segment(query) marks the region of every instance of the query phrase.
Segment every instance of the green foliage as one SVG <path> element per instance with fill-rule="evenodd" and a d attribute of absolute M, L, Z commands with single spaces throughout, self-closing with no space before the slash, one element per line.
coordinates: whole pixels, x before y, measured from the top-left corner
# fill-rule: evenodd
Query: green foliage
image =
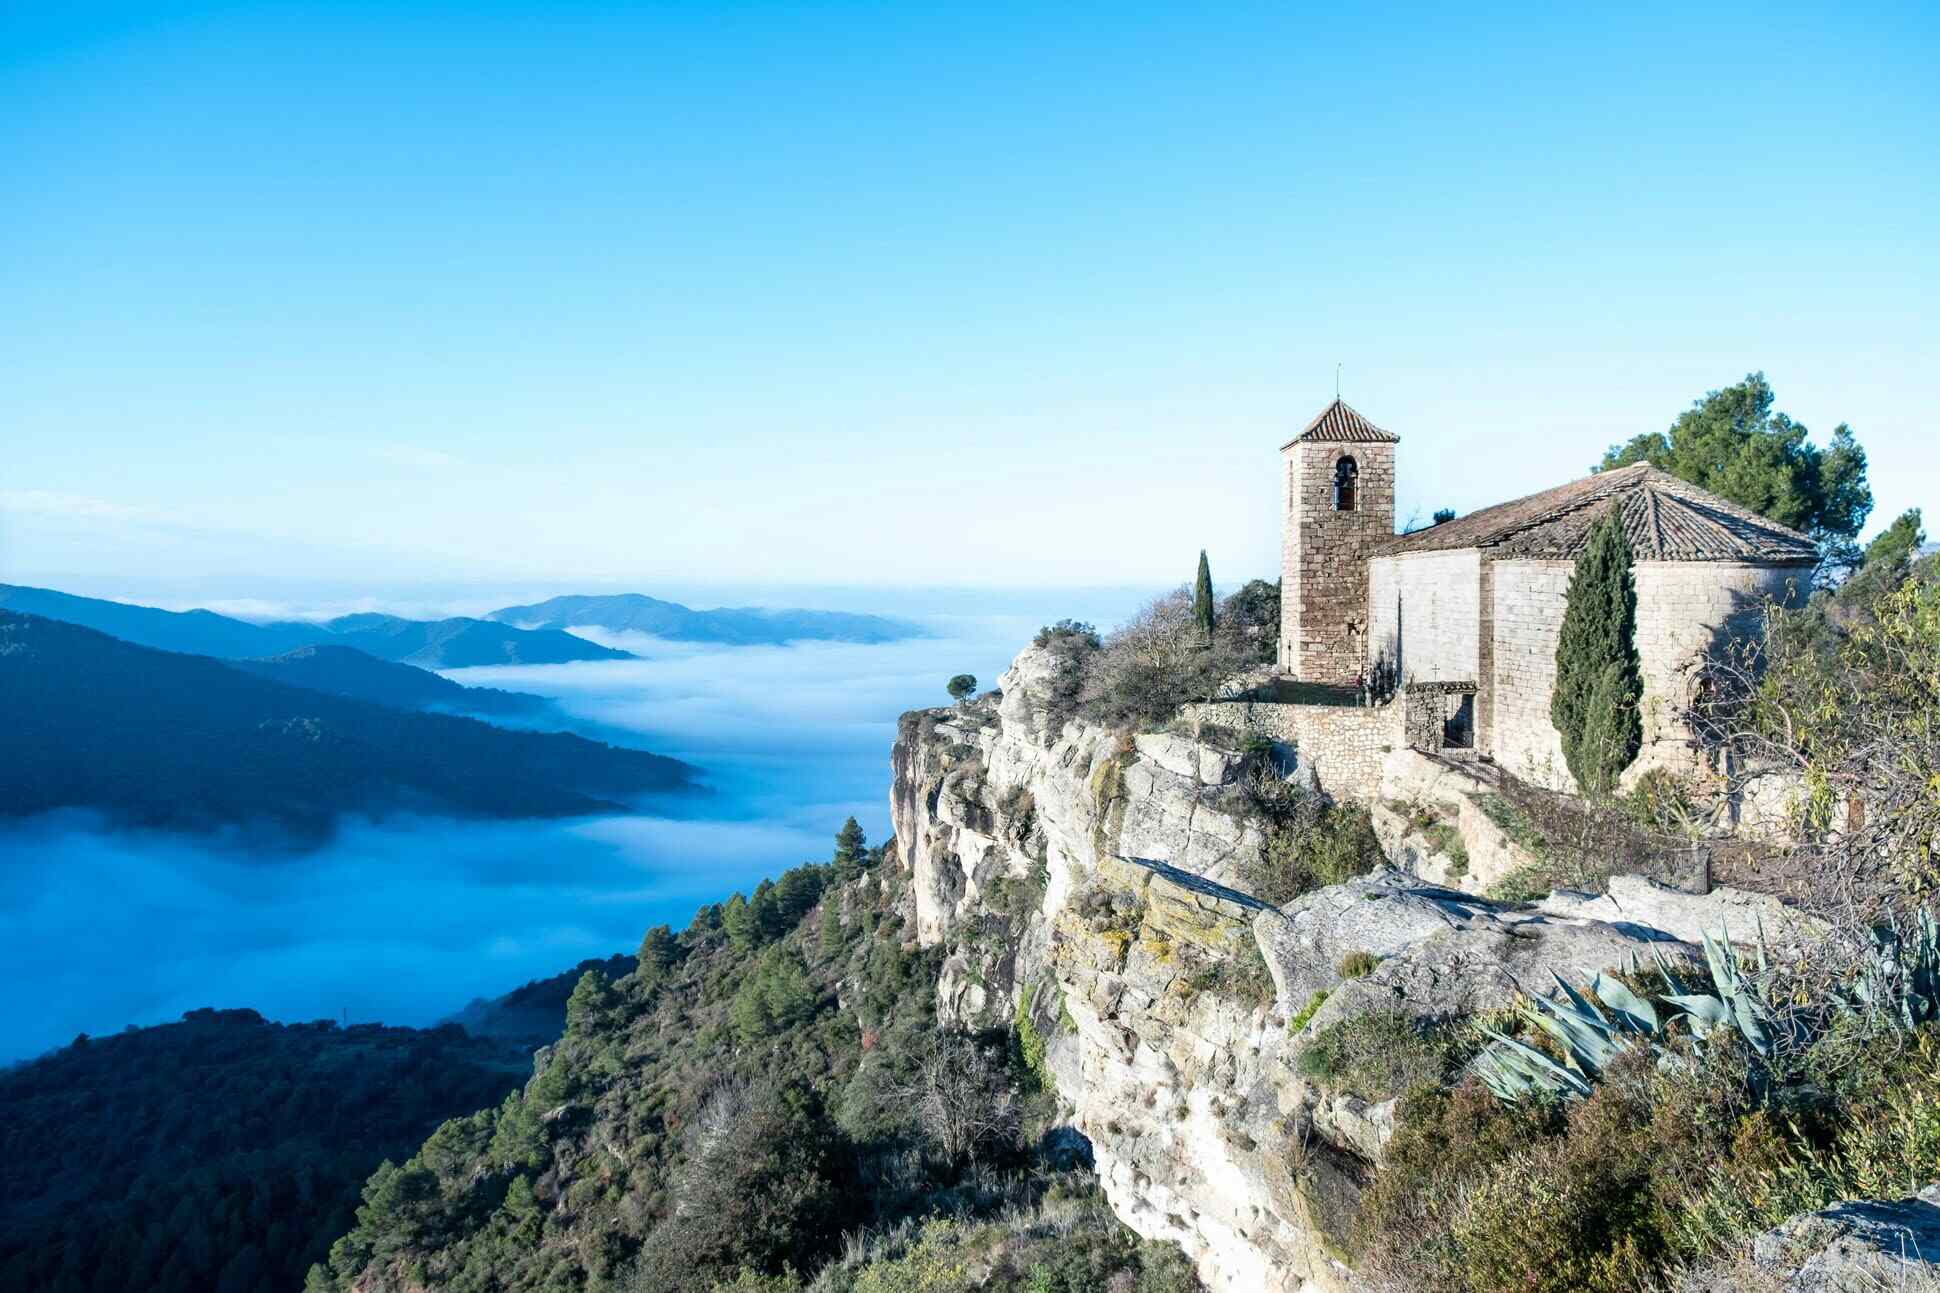
<path fill-rule="evenodd" d="M 1922 522 L 1922 512 L 1918 507 L 1907 509 L 1866 546 L 1863 556 L 1863 565 L 1869 567 L 1886 567 L 1903 571 L 1926 540 Z"/>
<path fill-rule="evenodd" d="M 1421 834 L 1431 849 L 1450 860 L 1450 874 L 1456 878 L 1467 874 L 1469 859 L 1465 843 L 1458 829 L 1450 823 L 1436 822 L 1423 828 Z"/>
<path fill-rule="evenodd" d="M 584 973 L 567 1001 L 566 1010 L 566 1028 L 568 1032 L 582 1032 L 602 1027 L 607 1023 L 617 1003 L 617 998 L 604 974 L 596 969 L 589 969 Z"/>
<path fill-rule="evenodd" d="M 835 880 L 845 882 L 866 863 L 867 845 L 866 834 L 855 818 L 850 815 L 836 834 L 832 862 L 835 869 Z"/>
<path fill-rule="evenodd" d="M 832 958 L 839 954 L 846 942 L 839 897 L 831 894 L 824 901 L 818 925 L 818 948 L 824 958 Z"/>
<path fill-rule="evenodd" d="M 1210 642 L 1216 630 L 1216 614 L 1214 593 L 1207 554 L 1202 548 L 1199 559 L 1195 582 L 1192 611 L 1194 621 L 1205 638 Z"/>
<path fill-rule="evenodd" d="M 1173 1245 L 1139 1241 L 1117 1223 L 1095 1186 L 1080 1189 L 1058 1180 L 1042 1200 L 1029 1207 L 1014 1209 L 989 1222 L 936 1217 L 906 1232 L 898 1229 L 869 1237 L 866 1248 L 825 1273 L 814 1285 L 818 1293 L 984 1293 L 1000 1289 L 1023 1293 L 1199 1293 L 1200 1287 L 1190 1261 Z"/>
<path fill-rule="evenodd" d="M 952 700 L 961 703 L 974 694 L 977 684 L 976 676 L 966 673 L 961 673 L 951 677 L 948 681 L 946 689 Z"/>
<path fill-rule="evenodd" d="M 658 982 L 675 963 L 679 956 L 679 946 L 669 925 L 661 924 L 650 928 L 644 936 L 636 957 L 637 972 L 641 980 L 651 983 Z"/>
<path fill-rule="evenodd" d="M 1021 1062 L 1039 1090 L 1048 1091 L 1055 1087 L 1045 1065 L 1048 1042 L 1033 1020 L 1032 1012 L 1038 993 L 1038 987 L 1034 986 L 1021 996 L 1017 1005 L 1013 1022 L 1013 1029 Z"/>
<path fill-rule="evenodd" d="M 1250 894 L 1280 906 L 1305 893 L 1367 874 L 1385 859 L 1365 804 L 1331 801 L 1268 775 L 1257 776 L 1247 787 L 1244 808 L 1264 824 L 1268 838 L 1260 860 L 1240 867 L 1240 887 Z"/>
<path fill-rule="evenodd" d="M 1399 1012 L 1375 1011 L 1335 1021 L 1318 1031 L 1301 1049 L 1296 1065 L 1301 1074 L 1334 1090 L 1347 1091 L 1369 1100 L 1380 1100 L 1424 1086 L 1440 1086 L 1447 1066 L 1450 1051 L 1447 1042 L 1428 1022 Z"/>
<path fill-rule="evenodd" d="M 1769 1085 L 1778 1048 L 1794 1031 L 1771 1005 L 1761 983 L 1745 971 L 1733 946 L 1705 934 L 1703 942 L 1712 993 L 1689 991 L 1672 965 L 1659 956 L 1654 966 L 1670 991 L 1662 999 L 1669 1011 L 1662 1011 L 1614 975 L 1598 974 L 1586 996 L 1558 976 L 1563 1002 L 1525 992 L 1518 1006 L 1523 1020 L 1548 1037 L 1562 1061 L 1523 1042 L 1490 1031 L 1493 1042 L 1472 1063 L 1477 1076 L 1503 1100 L 1533 1096 L 1569 1099 L 1586 1097 L 1607 1068 L 1623 1056 L 1642 1051 L 1662 1062 L 1670 1058 L 1670 1024 L 1681 1018 L 1701 1055 L 1705 1038 L 1729 1033 L 1747 1057 L 1746 1083 L 1762 1091 Z M 1766 957 L 1761 941 L 1758 961 L 1763 968 Z"/>
<path fill-rule="evenodd" d="M 1095 650 L 1101 645 L 1101 639 L 1096 629 L 1092 624 L 1066 618 L 1041 628 L 1034 637 L 1034 646 L 1043 648 L 1061 641 L 1074 642 Z"/>
<path fill-rule="evenodd" d="M 1636 596 L 1630 548 L 1614 510 L 1593 528 L 1585 548 L 1576 560 L 1556 650 L 1557 677 L 1551 699 L 1551 718 L 1559 734 L 1566 763 L 1580 788 L 1590 795 L 1612 793 L 1619 775 L 1634 759 L 1641 744 L 1641 670 L 1636 644 Z"/>
<path fill-rule="evenodd" d="M 1769 607 L 1761 651 L 1717 664 L 1703 726 L 1714 742 L 1778 756 L 1803 768 L 1808 796 L 1801 824 L 1811 833 L 1838 831 L 1839 839 L 1818 853 L 1821 861 L 1876 906 L 1897 907 L 1940 888 L 1940 726 L 1931 720 L 1940 709 L 1940 563 L 1928 558 L 1879 586 L 1868 586 L 1869 568 L 1833 595 L 1821 594 L 1804 610 Z"/>
<path fill-rule="evenodd" d="M 1432 525 L 1442 525 L 1455 519 L 1457 515 L 1456 510 L 1451 508 L 1442 508 L 1435 511 L 1432 518 Z"/>
<path fill-rule="evenodd" d="M 719 1090 L 703 1113 L 696 1149 L 679 1170 L 672 1189 L 681 1204 L 648 1238 L 641 1251 L 636 1282 L 642 1288 L 672 1289 L 734 1278 L 743 1267 L 768 1276 L 805 1266 L 828 1254 L 842 1214 L 841 1192 L 848 1180 L 840 1141 L 812 1087 L 798 1081 Z"/>
<path fill-rule="evenodd" d="M 1915 1182 L 1929 1180 L 1940 1152 L 1940 1035 L 1929 1025 L 1914 1033 L 1828 1034 L 1803 1055 L 1804 1083 L 1782 1107 L 1760 1097 L 1744 1080 L 1742 1058 L 1728 1037 L 1704 1055 L 1684 1052 L 1682 1064 L 1659 1065 L 1640 1049 L 1617 1057 L 1590 1095 L 1567 1106 L 1529 1101 L 1503 1105 L 1475 1084 L 1418 1091 L 1404 1101 L 1382 1172 L 1364 1196 L 1353 1230 L 1363 1269 L 1455 1293 L 1612 1293 L 1657 1286 L 1675 1269 L 1727 1250 L 1789 1216 L 1843 1198 L 1900 1196 Z"/>
<path fill-rule="evenodd" d="M 196 1010 L 175 1023 L 97 1038 L 0 1071 L 0 1285 L 47 1293 L 137 1289 L 168 1293 L 253 1293 L 317 1287 L 305 1269 L 326 1260 L 330 1239 L 350 1228 L 361 1186 L 384 1159 L 403 1160 L 445 1119 L 488 1105 L 520 1082 L 528 1061 L 516 1048 L 470 1038 L 457 1026 L 426 1030 L 328 1023 L 278 1025 L 248 1010 Z M 393 1174 L 385 1174 L 386 1190 L 401 1190 Z"/>
<path fill-rule="evenodd" d="M 1287 1026 L 1290 1032 L 1297 1032 L 1305 1028 L 1330 995 L 1328 990 L 1322 989 L 1312 993 L 1302 1007 L 1290 1019 Z"/>
<path fill-rule="evenodd" d="M 934 986 L 942 955 L 904 947 L 905 877 L 895 868 L 870 868 L 839 888 L 827 887 L 830 865 L 790 872 L 732 906 L 747 932 L 738 944 L 721 922 L 701 919 L 675 940 L 677 954 L 650 990 L 640 986 L 648 964 L 608 987 L 613 999 L 573 1007 L 574 1024 L 552 1049 L 540 1075 L 497 1107 L 446 1124 L 375 1184 L 364 1211 L 305 1293 L 405 1293 L 429 1287 L 456 1293 L 641 1293 L 718 1287 L 767 1292 L 853 1289 L 873 1265 L 898 1275 L 894 1253 L 857 1266 L 836 1253 L 840 1236 L 868 1229 L 908 1236 L 926 1216 L 948 1212 L 963 1226 L 1002 1230 L 1005 1287 L 1022 1287 L 1038 1263 L 1060 1272 L 1060 1230 L 1014 1234 L 1008 1222 L 1091 1186 L 1088 1178 L 1050 1170 L 1032 1149 L 1043 1121 L 975 1127 L 975 1154 L 936 1153 L 935 1110 L 911 1094 L 936 1073 Z M 951 1096 L 1014 1111 L 1018 1065 L 985 1038 L 986 1063 L 943 1065 Z M 1108 1276 L 1178 1268 L 1139 1245 L 1107 1214 L 1097 1242 L 1122 1255 L 1095 1265 Z M 809 919 L 762 934 L 809 893 L 825 910 L 847 912 L 846 935 L 822 952 L 822 925 Z M 1193 1285 L 1152 1283 L 1153 1293 Z"/>
<path fill-rule="evenodd" d="M 799 955 L 786 948 L 775 955 L 765 956 L 753 973 L 746 977 L 735 994 L 729 1012 L 729 1020 L 741 1042 L 750 1043 L 796 1026 L 811 1014 L 815 1006 L 815 991 L 809 982 Z"/>
<path fill-rule="evenodd" d="M 1255 579 L 1248 582 L 1226 599 L 1220 611 L 1219 620 L 1231 633 L 1250 645 L 1250 663 L 1272 663 L 1277 659 L 1281 612 L 1281 595 L 1279 583 Z"/>
<path fill-rule="evenodd" d="M 1775 396 L 1762 373 L 1752 373 L 1737 385 L 1710 392 L 1680 416 L 1665 433 L 1646 433 L 1608 451 L 1597 469 L 1606 470 L 1648 460 L 1658 467 L 1780 523 L 1810 533 L 1829 557 L 1838 559 L 1862 527 L 1873 506 L 1865 454 L 1844 423 L 1835 428 L 1830 444 L 1824 450 L 1809 442 L 1807 428 L 1773 409 Z"/>

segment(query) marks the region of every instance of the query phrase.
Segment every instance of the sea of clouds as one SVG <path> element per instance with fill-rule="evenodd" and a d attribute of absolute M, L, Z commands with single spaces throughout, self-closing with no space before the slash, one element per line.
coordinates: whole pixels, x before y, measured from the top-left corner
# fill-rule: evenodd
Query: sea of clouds
<path fill-rule="evenodd" d="M 429 819 L 345 822 L 334 842 L 314 852 L 264 855 L 231 840 L 118 832 L 71 813 L 0 829 L 0 974 L 15 987 L 0 1007 L 0 1062 L 36 1054 L 75 1037 L 172 1020 L 197 1006 L 251 1007 L 274 1019 L 432 1024 L 466 1005 L 593 957 L 632 950 L 651 923 L 687 924 L 697 908 L 803 861 L 827 859 L 835 830 L 853 813 L 875 841 L 888 833 L 889 754 L 898 715 L 909 708 L 948 703 L 943 684 L 955 672 L 973 672 L 988 688 L 1038 625 L 1037 614 L 973 614 L 930 620 L 934 636 L 875 646 L 829 643 L 727 648 L 587 633 L 640 654 L 640 659 L 453 671 L 456 681 L 546 694 L 579 731 L 687 759 L 701 769 L 707 793 L 643 803 L 633 815 L 567 822 L 484 823 Z"/>

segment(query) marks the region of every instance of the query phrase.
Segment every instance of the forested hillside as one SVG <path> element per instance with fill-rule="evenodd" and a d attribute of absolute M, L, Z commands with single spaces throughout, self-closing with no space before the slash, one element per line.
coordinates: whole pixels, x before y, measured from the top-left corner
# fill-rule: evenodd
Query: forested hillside
<path fill-rule="evenodd" d="M 468 1038 L 462 1030 L 268 1023 L 251 1010 L 198 1010 L 176 1023 L 73 1044 L 38 1060 L 0 1071 L 0 1288 L 41 1293 L 280 1293 L 300 1286 L 304 1271 L 351 1222 L 361 1183 L 382 1160 L 407 1155 L 441 1120 L 492 1103 L 524 1078 L 530 1061 L 525 1050 Z"/>
<path fill-rule="evenodd" d="M 1178 1250 L 1141 1244 L 1110 1215 L 1097 1192 L 1081 1142 L 1049 1135 L 1052 1109 L 1033 1056 L 1008 1037 L 939 1033 L 934 1014 L 937 955 L 912 949 L 909 895 L 896 866 L 844 849 L 834 864 L 803 867 L 700 913 L 687 931 L 649 930 L 635 971 L 610 983 L 597 969 L 583 975 L 568 1004 L 567 1032 L 522 1091 L 475 1115 L 446 1123 L 411 1157 L 372 1176 L 355 1226 L 308 1277 L 308 1290 L 626 1291 L 957 1289 L 973 1267 L 994 1287 L 1077 1293 L 1106 1288 L 1175 1293 L 1198 1287 Z"/>
<path fill-rule="evenodd" d="M 327 836 L 345 813 L 423 812 L 486 817 L 558 817 L 612 811 L 625 796 L 687 788 L 692 769 L 676 760 L 567 735 L 510 731 L 462 717 L 394 709 L 269 681 L 208 658 L 150 650 L 68 623 L 0 611 L 0 816 L 24 816 L 66 808 L 94 809 L 120 825 L 188 829 L 264 824 L 304 842 Z"/>

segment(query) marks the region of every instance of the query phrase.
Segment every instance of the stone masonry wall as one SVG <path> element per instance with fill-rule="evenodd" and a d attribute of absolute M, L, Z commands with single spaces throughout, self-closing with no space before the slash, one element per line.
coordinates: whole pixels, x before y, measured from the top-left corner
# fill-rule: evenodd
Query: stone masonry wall
<path fill-rule="evenodd" d="M 1810 569 L 1717 562 L 1650 562 L 1636 566 L 1638 601 L 1637 641 L 1645 685 L 1643 708 L 1644 745 L 1636 767 L 1679 766 L 1689 761 L 1688 732 L 1676 717 L 1692 700 L 1693 666 L 1697 656 L 1758 631 L 1764 606 L 1771 600 L 1796 606 L 1810 590 Z"/>
<path fill-rule="evenodd" d="M 1298 441 L 1285 448 L 1283 459 L 1283 549 L 1281 666 L 1303 680 L 1334 684 L 1353 684 L 1367 662 L 1367 553 L 1376 545 L 1393 537 L 1394 447 L 1391 443 L 1353 443 Z M 1334 510 L 1334 481 L 1337 462 L 1351 456 L 1358 466 L 1357 505 L 1354 511 Z"/>
<path fill-rule="evenodd" d="M 1480 554 L 1475 548 L 1372 559 L 1369 563 L 1369 596 L 1372 633 L 1370 657 L 1398 663 L 1401 682 L 1481 681 L 1479 668 Z"/>
<path fill-rule="evenodd" d="M 1405 744 L 1402 731 L 1402 704 L 1398 701 L 1370 708 L 1236 701 L 1191 705 L 1184 710 L 1187 720 L 1230 727 L 1238 731 L 1256 733 L 1296 748 L 1298 765 L 1311 768 L 1318 786 L 1331 796 L 1371 803 L 1378 794 L 1384 760 L 1389 753 Z"/>
<path fill-rule="evenodd" d="M 1555 650 L 1574 562 L 1525 560 L 1494 562 L 1494 677 L 1487 681 L 1493 690 L 1494 720 L 1490 753 L 1511 773 L 1540 785 L 1562 788 L 1573 786 L 1562 757 L 1560 739 L 1548 716 L 1555 675 Z"/>
<path fill-rule="evenodd" d="M 1644 683 L 1644 747 L 1628 778 L 1654 767 L 1682 767 L 1690 758 L 1685 733 L 1674 717 L 1688 700 L 1691 667 L 1698 654 L 1756 626 L 1758 613 L 1766 598 L 1800 597 L 1809 582 L 1808 570 L 1721 562 L 1647 562 L 1635 567 L 1638 592 L 1638 647 Z M 1548 710 L 1555 679 L 1555 654 L 1573 562 L 1516 560 L 1494 565 L 1494 729 L 1490 752 L 1508 771 L 1539 784 L 1574 790 Z"/>

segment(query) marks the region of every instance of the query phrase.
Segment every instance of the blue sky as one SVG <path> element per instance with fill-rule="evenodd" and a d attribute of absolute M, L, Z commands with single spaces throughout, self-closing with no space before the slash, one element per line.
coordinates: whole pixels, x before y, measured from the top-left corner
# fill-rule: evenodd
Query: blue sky
<path fill-rule="evenodd" d="M 520 579 L 559 583 L 1095 584 L 1183 579 L 1204 545 L 1224 578 L 1273 573 L 1277 549 L 1276 446 L 1334 393 L 1401 435 L 1401 513 L 1472 508 L 1581 475 L 1607 443 L 1665 425 L 1697 395 L 1763 368 L 1785 409 L 1821 436 L 1848 420 L 1871 455 L 1879 525 L 1906 506 L 1940 507 L 1940 455 L 1929 420 L 1940 395 L 1940 11 L 1931 6 L 1411 8 L 1270 5 L 436 4 L 5 5 L 0 30 L 0 580 L 97 576 Z"/>

